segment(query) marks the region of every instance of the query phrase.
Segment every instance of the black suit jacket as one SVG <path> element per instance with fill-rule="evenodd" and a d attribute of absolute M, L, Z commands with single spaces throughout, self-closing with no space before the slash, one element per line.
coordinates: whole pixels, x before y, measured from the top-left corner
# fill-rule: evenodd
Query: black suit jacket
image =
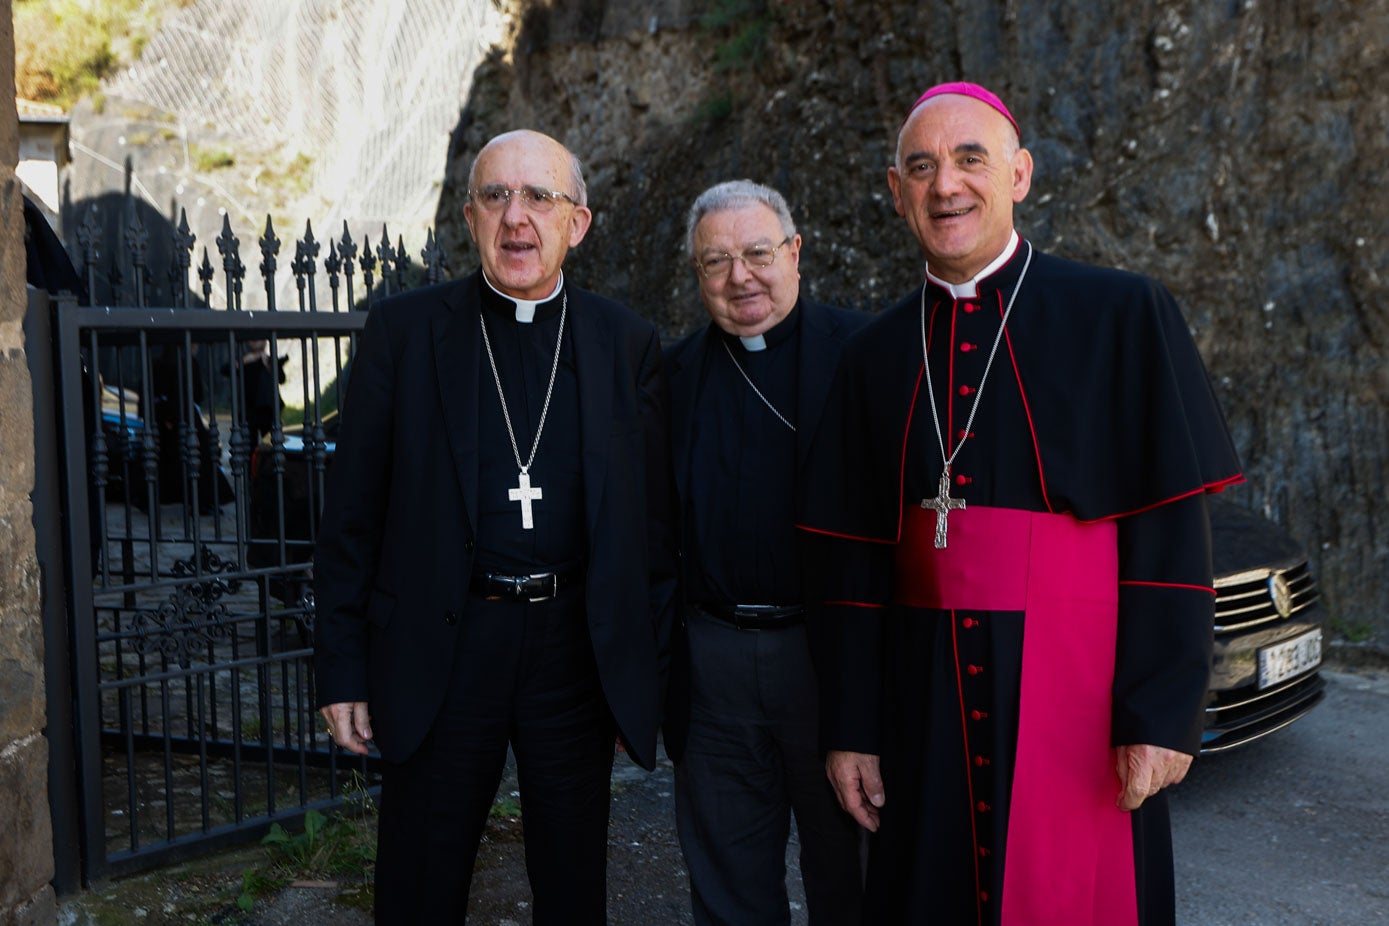
<path fill-rule="evenodd" d="M 419 748 L 444 698 L 474 561 L 479 459 L 478 415 L 481 349 L 479 272 L 462 280 L 417 290 L 384 301 L 372 310 L 361 336 L 327 490 L 323 522 L 315 553 L 315 659 L 318 704 L 365 700 L 369 704 L 377 748 L 387 761 L 401 762 Z M 566 284 L 578 380 L 587 543 L 585 608 L 604 693 L 632 759 L 652 768 L 673 610 L 674 576 L 665 382 L 659 341 L 654 327 L 617 303 Z"/>
<path fill-rule="evenodd" d="M 865 313 L 827 306 L 801 298 L 795 310 L 801 313 L 799 339 L 799 364 L 797 372 L 796 457 L 798 471 L 804 472 L 810 448 L 846 340 L 873 317 Z M 666 349 L 666 362 L 670 380 L 672 417 L 671 440 L 678 497 L 681 548 L 688 542 L 688 525 L 684 522 L 690 492 L 691 446 L 701 377 L 711 351 L 719 351 L 717 330 L 711 322 Z M 675 642 L 665 724 L 665 744 L 668 755 L 677 762 L 683 754 L 690 712 L 689 661 L 685 621 L 688 604 L 682 600 Z M 804 498 L 796 498 L 796 511 L 804 510 Z M 807 579 L 814 570 L 806 559 Z M 806 604 L 813 603 L 807 588 Z"/>

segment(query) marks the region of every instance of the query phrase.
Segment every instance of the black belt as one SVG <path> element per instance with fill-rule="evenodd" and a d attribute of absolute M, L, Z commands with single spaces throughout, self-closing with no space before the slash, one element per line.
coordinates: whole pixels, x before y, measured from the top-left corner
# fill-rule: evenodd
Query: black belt
<path fill-rule="evenodd" d="M 491 600 L 499 599 L 535 602 L 544 601 L 557 596 L 561 590 L 581 582 L 584 576 L 584 567 L 576 566 L 564 571 L 519 575 L 482 571 L 474 573 L 470 589 L 477 594 Z"/>
<path fill-rule="evenodd" d="M 803 624 L 805 617 L 804 607 L 797 605 L 761 605 L 755 604 L 713 605 L 704 604 L 698 605 L 699 609 L 712 616 L 731 624 L 743 630 L 767 630 L 787 628 Z"/>

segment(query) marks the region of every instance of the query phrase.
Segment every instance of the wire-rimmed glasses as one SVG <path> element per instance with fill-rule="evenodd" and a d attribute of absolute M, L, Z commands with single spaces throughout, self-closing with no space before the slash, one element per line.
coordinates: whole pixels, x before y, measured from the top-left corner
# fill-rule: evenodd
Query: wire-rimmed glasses
<path fill-rule="evenodd" d="M 759 244 L 753 245 L 736 254 L 722 252 L 695 259 L 695 263 L 706 279 L 721 279 L 730 274 L 735 260 L 741 260 L 749 270 L 766 268 L 774 263 L 778 251 L 790 242 L 789 236 L 774 246 Z"/>
<path fill-rule="evenodd" d="M 491 184 L 477 189 L 469 190 L 468 194 L 472 201 L 485 210 L 496 212 L 505 210 L 514 196 L 518 196 L 522 207 L 533 213 L 549 213 L 562 199 L 577 207 L 578 201 L 564 192 L 528 185 L 517 188 L 508 188 L 499 184 Z"/>

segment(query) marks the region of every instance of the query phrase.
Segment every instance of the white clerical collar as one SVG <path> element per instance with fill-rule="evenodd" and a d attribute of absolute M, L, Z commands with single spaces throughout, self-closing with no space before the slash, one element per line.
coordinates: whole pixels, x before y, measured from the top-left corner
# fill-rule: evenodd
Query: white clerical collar
<path fill-rule="evenodd" d="M 926 275 L 929 280 L 948 292 L 956 299 L 977 299 L 979 282 L 985 279 L 994 273 L 1010 260 L 1020 244 L 1020 239 L 1015 229 L 1001 254 L 971 279 L 957 284 L 947 282 L 932 274 L 928 265 Z"/>
<path fill-rule="evenodd" d="M 538 300 L 526 300 L 515 297 L 502 292 L 493 285 L 484 272 L 483 279 L 492 290 L 503 298 L 513 303 L 515 307 L 515 321 L 522 323 L 530 323 L 534 321 L 537 306 L 554 298 L 559 294 L 563 287 L 564 278 L 561 270 L 554 290 L 547 296 Z"/>
<path fill-rule="evenodd" d="M 763 333 L 748 337 L 744 337 L 740 336 L 739 339 L 745 349 L 750 352 L 759 352 L 765 350 L 767 346 Z"/>

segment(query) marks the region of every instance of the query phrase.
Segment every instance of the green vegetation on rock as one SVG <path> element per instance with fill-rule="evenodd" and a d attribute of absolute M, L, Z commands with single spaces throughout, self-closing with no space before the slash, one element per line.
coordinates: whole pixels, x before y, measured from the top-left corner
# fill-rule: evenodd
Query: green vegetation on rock
<path fill-rule="evenodd" d="M 79 99 L 96 91 L 103 78 L 138 59 L 149 39 L 169 12 L 189 4 L 192 0 L 103 0 L 99 4 L 84 0 L 15 0 L 13 7 L 16 93 L 19 97 L 69 108 Z"/>

